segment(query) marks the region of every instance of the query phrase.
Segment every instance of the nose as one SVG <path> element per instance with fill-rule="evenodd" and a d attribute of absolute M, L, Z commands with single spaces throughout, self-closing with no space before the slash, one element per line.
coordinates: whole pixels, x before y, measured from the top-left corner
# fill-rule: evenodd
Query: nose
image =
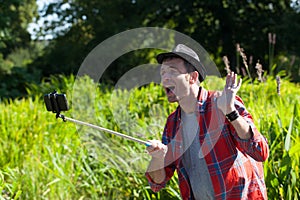
<path fill-rule="evenodd" d="M 170 74 L 166 73 L 165 72 L 162 76 L 161 74 L 161 80 L 162 84 L 163 84 L 167 83 L 170 79 Z"/>

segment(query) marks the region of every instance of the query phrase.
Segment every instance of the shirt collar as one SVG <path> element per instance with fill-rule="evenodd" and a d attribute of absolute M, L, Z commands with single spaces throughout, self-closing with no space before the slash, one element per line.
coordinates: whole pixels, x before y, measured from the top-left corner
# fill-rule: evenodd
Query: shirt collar
<path fill-rule="evenodd" d="M 197 98 L 198 110 L 196 112 L 197 117 L 198 116 L 199 112 L 202 113 L 205 111 L 206 103 L 208 96 L 208 91 L 202 87 L 199 87 L 199 90 Z M 179 105 L 178 106 L 175 112 L 175 118 L 179 121 L 181 121 L 181 109 Z"/>

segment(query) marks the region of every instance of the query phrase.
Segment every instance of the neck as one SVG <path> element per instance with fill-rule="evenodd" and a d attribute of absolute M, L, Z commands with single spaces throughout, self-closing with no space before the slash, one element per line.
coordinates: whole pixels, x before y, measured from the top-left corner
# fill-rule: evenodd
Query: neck
<path fill-rule="evenodd" d="M 188 95 L 180 100 L 179 103 L 179 104 L 181 108 L 186 113 L 191 113 L 195 112 L 197 103 L 197 99 L 199 91 L 199 86 L 195 85 L 197 84 L 192 84 L 194 85 L 191 85 L 189 95 Z"/>

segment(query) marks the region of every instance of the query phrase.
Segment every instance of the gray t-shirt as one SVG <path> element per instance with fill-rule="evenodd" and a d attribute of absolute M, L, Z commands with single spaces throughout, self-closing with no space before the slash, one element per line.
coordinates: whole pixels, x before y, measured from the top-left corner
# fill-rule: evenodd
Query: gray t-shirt
<path fill-rule="evenodd" d="M 183 155 L 183 164 L 187 172 L 193 193 L 194 198 L 197 200 L 210 200 L 214 199 L 214 191 L 209 173 L 206 162 L 203 155 L 202 156 L 202 151 L 200 147 L 199 134 L 199 126 L 197 118 L 195 113 L 187 114 L 183 110 L 181 116 L 183 124 L 183 145 L 185 151 Z"/>

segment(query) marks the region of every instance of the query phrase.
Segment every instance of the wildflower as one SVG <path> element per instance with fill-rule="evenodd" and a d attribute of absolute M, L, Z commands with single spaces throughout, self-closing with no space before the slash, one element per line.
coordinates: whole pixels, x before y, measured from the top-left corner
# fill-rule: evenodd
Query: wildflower
<path fill-rule="evenodd" d="M 247 62 L 247 57 L 245 53 L 244 54 L 244 49 L 239 46 L 241 45 L 237 44 L 236 46 L 237 50 L 241 56 L 243 61 L 243 63 L 245 67 L 249 77 L 251 80 L 251 74 L 250 76 L 249 68 Z"/>
<path fill-rule="evenodd" d="M 230 72 L 231 72 L 229 63 L 230 63 L 227 56 L 223 56 L 223 61 L 225 65 L 225 69 L 228 75 Z"/>
<path fill-rule="evenodd" d="M 262 82 L 264 81 L 262 75 L 264 71 L 262 68 L 262 66 L 259 62 L 259 60 L 258 60 L 255 67 L 257 70 L 258 80 Z"/>
<path fill-rule="evenodd" d="M 281 83 L 280 76 L 276 76 L 277 90 L 277 94 L 280 95 L 280 89 Z"/>
<path fill-rule="evenodd" d="M 275 45 L 276 41 L 276 34 L 275 33 L 271 34 L 273 33 L 268 33 L 269 44 L 271 44 Z"/>

